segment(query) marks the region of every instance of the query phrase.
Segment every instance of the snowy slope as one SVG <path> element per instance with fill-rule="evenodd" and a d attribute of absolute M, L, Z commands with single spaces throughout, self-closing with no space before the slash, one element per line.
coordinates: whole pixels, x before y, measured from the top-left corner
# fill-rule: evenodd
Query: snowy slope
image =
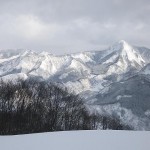
<path fill-rule="evenodd" d="M 4 51 L 0 51 L 0 76 L 4 81 L 10 80 L 14 80 L 18 78 L 26 79 L 31 77 L 35 77 L 38 79 L 50 80 L 51 82 L 55 82 L 63 85 L 69 88 L 69 90 L 74 92 L 84 98 L 86 103 L 89 105 L 91 110 L 94 108 L 98 108 L 97 110 L 102 113 L 106 113 L 113 114 L 120 117 L 120 114 L 123 121 L 130 123 L 128 124 L 136 125 L 135 129 L 139 129 L 141 130 L 144 128 L 150 131 L 150 119 L 148 116 L 146 121 L 141 120 L 139 119 L 139 122 L 144 122 L 140 128 L 141 123 L 135 123 L 135 120 L 131 119 L 127 121 L 127 117 L 130 113 L 131 118 L 140 118 L 141 112 L 139 116 L 139 101 L 135 100 L 134 102 L 138 107 L 133 111 L 126 106 L 130 105 L 131 94 L 135 97 L 139 94 L 134 91 L 134 86 L 137 81 L 131 78 L 137 75 L 142 75 L 142 81 L 144 77 L 149 78 L 150 74 L 150 69 L 149 65 L 150 61 L 149 57 L 150 55 L 150 50 L 146 48 L 132 46 L 125 41 L 121 40 L 122 41 L 117 42 L 111 46 L 107 49 L 102 51 L 98 51 L 84 52 L 59 56 L 54 55 L 47 52 L 43 52 L 39 53 L 31 51 L 25 50 L 27 51 L 19 50 L 21 51 L 14 50 Z M 142 95 L 147 98 L 145 100 L 145 105 L 149 106 L 147 95 Z M 147 85 L 145 83 L 144 86 L 145 91 L 149 90 Z M 130 94 L 126 94 L 126 90 L 130 89 Z M 145 106 L 141 105 L 140 109 L 144 110 Z M 129 82 L 133 83 L 129 88 Z M 121 100 L 125 101 L 122 106 Z M 105 100 L 105 107 L 102 106 Z M 121 93 L 116 92 L 121 89 Z M 122 86 L 127 88 L 124 89 L 123 90 Z M 124 82 L 126 84 L 120 84 Z M 114 86 L 116 88 L 111 88 Z"/>
<path fill-rule="evenodd" d="M 24 73 L 28 76 L 40 76 L 46 79 L 50 78 L 54 76 L 59 78 L 56 80 L 64 80 L 68 77 L 72 76 L 76 76 L 71 78 L 75 80 L 75 81 L 79 80 L 81 78 L 91 78 L 96 76 L 100 76 L 103 78 L 107 76 L 111 75 L 115 73 L 119 75 L 127 72 L 132 69 L 136 70 L 140 70 L 141 68 L 147 64 L 147 63 L 142 57 L 134 48 L 124 41 L 119 41 L 112 46 L 108 49 L 103 51 L 87 52 L 80 53 L 61 56 L 57 56 L 47 53 L 49 52 L 36 53 L 31 51 L 27 51 L 18 53 L 12 54 L 4 55 L 4 52 L 0 53 L 1 56 L 0 61 L 0 76 L 4 76 L 10 74 Z M 69 81 L 71 81 L 70 78 Z"/>
<path fill-rule="evenodd" d="M 49 149 L 56 150 L 149 150 L 150 148 L 149 140 L 150 138 L 150 132 L 135 132 L 129 131 L 131 132 L 125 131 L 72 131 L 74 132 L 70 131 L 69 132 L 65 131 L 66 132 L 41 133 L 43 134 L 20 135 L 16 136 L 1 136 L 0 139 L 0 145 L 2 150 L 45 150 Z"/>
<path fill-rule="evenodd" d="M 140 72 L 141 74 L 150 75 L 150 63 L 148 64 L 144 67 L 143 68 Z"/>

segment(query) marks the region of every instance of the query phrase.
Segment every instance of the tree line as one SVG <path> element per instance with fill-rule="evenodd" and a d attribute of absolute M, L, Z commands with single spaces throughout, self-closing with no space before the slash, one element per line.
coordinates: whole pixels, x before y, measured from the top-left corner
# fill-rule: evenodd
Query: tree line
<path fill-rule="evenodd" d="M 24 80 L 19 80 L 15 82 L 10 81 L 8 82 L 0 81 L 0 135 L 4 135 L 23 134 L 44 132 L 55 131 L 78 130 L 92 130 L 100 128 L 105 129 L 112 129 L 119 130 L 130 129 L 130 127 L 124 125 L 117 119 L 113 118 L 109 116 L 105 116 L 94 114 L 90 114 L 85 105 L 82 99 L 77 95 L 71 93 L 66 89 L 61 88 L 51 83 L 44 81 L 30 80 L 22 81 Z"/>

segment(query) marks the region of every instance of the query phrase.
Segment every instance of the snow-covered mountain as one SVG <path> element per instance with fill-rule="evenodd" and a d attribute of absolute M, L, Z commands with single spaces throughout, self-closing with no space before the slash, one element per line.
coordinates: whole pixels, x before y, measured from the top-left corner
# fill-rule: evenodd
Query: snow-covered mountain
<path fill-rule="evenodd" d="M 150 130 L 150 97 L 149 93 L 150 81 L 150 50 L 146 48 L 142 47 L 137 47 L 133 46 L 122 40 L 110 46 L 107 50 L 99 51 L 84 52 L 59 56 L 53 55 L 47 52 L 35 53 L 37 52 L 20 50 L 16 51 L 10 50 L 0 52 L 0 77 L 4 80 L 14 79 L 21 78 L 26 79 L 31 77 L 35 77 L 39 79 L 49 80 L 65 86 L 69 88 L 69 90 L 73 91 L 77 94 L 84 98 L 91 111 L 96 111 L 102 113 L 114 115 L 118 117 L 125 123 L 133 125 L 135 129 L 141 129 Z"/>

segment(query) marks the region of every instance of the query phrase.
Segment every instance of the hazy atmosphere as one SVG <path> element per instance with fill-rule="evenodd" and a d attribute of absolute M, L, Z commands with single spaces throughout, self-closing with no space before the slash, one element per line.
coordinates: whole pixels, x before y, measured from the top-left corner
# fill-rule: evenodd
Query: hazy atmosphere
<path fill-rule="evenodd" d="M 96 50 L 103 49 L 115 42 L 121 39 L 123 39 L 134 45 L 150 47 L 149 39 L 150 35 L 149 29 L 150 25 L 150 21 L 149 17 L 150 11 L 150 0 L 82 0 L 27 0 L 29 1 L 21 0 L 0 0 L 0 49 L 28 49 L 38 51 L 45 50 L 51 53 L 60 54 L 83 51 L 88 50 Z"/>

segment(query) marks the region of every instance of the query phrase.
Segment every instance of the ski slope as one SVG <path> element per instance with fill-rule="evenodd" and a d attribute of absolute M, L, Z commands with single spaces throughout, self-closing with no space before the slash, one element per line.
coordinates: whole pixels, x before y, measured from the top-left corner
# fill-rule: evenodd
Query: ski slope
<path fill-rule="evenodd" d="M 6 136 L 0 136 L 0 149 L 3 150 L 150 150 L 150 141 L 149 143 L 150 136 L 150 132 L 146 132 L 144 131 L 140 132 L 132 131 L 100 131 L 96 130 L 98 131 L 71 131 L 47 133 L 33 134 L 28 135 Z"/>

